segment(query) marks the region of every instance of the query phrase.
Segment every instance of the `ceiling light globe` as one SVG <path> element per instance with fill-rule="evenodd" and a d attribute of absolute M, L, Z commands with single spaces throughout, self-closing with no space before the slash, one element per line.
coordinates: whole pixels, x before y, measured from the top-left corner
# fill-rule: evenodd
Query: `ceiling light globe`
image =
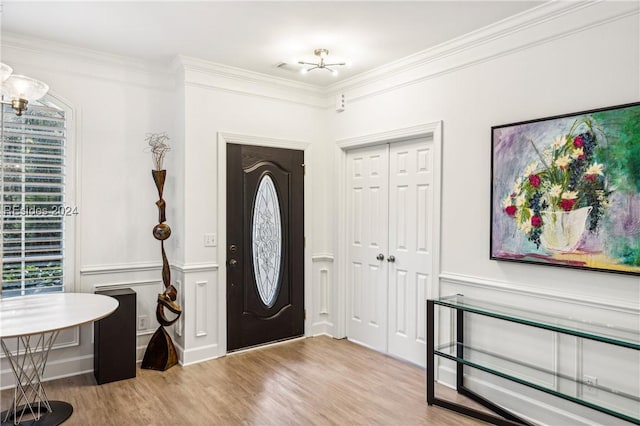
<path fill-rule="evenodd" d="M 13 69 L 9 66 L 3 63 L 0 63 L 0 82 L 4 82 L 12 73 Z"/>
<path fill-rule="evenodd" d="M 2 94 L 12 99 L 25 99 L 31 101 L 37 100 L 43 97 L 49 91 L 49 86 L 41 81 L 21 75 L 11 75 L 2 85 Z"/>

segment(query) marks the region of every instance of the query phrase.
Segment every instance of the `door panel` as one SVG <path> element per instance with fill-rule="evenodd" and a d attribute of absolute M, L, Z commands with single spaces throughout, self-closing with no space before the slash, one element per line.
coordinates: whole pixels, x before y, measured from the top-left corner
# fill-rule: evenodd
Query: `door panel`
<path fill-rule="evenodd" d="M 351 219 L 348 234 L 349 247 L 348 252 L 350 285 L 349 283 L 347 323 L 349 338 L 381 351 L 386 351 L 387 307 L 387 265 L 385 261 L 376 259 L 379 254 L 386 255 L 388 240 L 387 224 L 388 174 L 387 146 L 353 150 L 347 155 L 348 190 L 348 214 Z"/>
<path fill-rule="evenodd" d="M 228 144 L 227 152 L 227 350 L 233 350 L 304 334 L 304 235 L 303 212 L 303 151 Z"/>
<path fill-rule="evenodd" d="M 390 314 L 388 352 L 394 355 L 421 365 L 426 364 L 425 313 L 425 298 L 427 286 L 430 285 L 431 276 L 432 218 L 432 147 L 426 140 L 422 139 L 390 145 L 390 160 L 389 183 L 391 198 L 389 213 L 389 254 L 395 257 L 396 261 L 389 264 L 389 308 Z"/>

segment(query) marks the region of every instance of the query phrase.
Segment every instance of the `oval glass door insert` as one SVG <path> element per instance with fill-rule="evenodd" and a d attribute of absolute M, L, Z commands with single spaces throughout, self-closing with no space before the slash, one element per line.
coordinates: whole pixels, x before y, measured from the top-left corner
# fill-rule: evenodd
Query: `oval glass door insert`
<path fill-rule="evenodd" d="M 278 197 L 273 181 L 269 175 L 264 175 L 259 183 L 254 204 L 252 219 L 252 248 L 253 266 L 257 290 L 262 301 L 266 306 L 270 307 L 274 304 L 279 286 L 282 249 L 282 239 L 281 216 Z"/>

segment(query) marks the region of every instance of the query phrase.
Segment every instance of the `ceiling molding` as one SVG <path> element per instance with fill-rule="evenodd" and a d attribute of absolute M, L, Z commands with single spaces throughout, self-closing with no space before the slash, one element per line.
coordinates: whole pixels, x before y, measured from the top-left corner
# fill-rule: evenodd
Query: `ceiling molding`
<path fill-rule="evenodd" d="M 167 90 L 175 86 L 174 78 L 166 64 L 160 64 L 75 46 L 27 36 L 19 34 L 2 32 L 1 42 L 3 61 L 7 61 L 15 68 L 24 65 L 34 65 L 40 67 L 46 62 L 46 69 L 63 73 L 115 81 L 147 87 Z M 55 59 L 62 57 L 71 61 L 72 65 Z M 32 56 L 38 56 L 38 60 L 33 60 Z"/>
<path fill-rule="evenodd" d="M 184 73 L 184 84 L 209 87 L 293 102 L 326 109 L 328 103 L 325 89 L 318 86 L 287 79 L 229 66 L 210 62 L 205 60 L 179 55 L 171 64 L 172 70 Z"/>
<path fill-rule="evenodd" d="M 330 97 L 336 94 L 349 92 L 349 102 L 368 96 L 377 94 L 421 81 L 537 45 L 548 42 L 604 24 L 640 13 L 639 2 L 607 2 L 599 0 L 590 2 L 550 2 L 508 18 L 465 35 L 345 80 L 327 87 L 327 93 Z"/>
<path fill-rule="evenodd" d="M 101 62 L 105 64 L 128 67 L 151 73 L 157 70 L 157 64 L 153 65 L 147 61 L 80 47 L 73 45 L 65 44 L 45 39 L 36 38 L 20 34 L 4 32 L 2 32 L 2 43 L 3 47 L 11 47 L 36 53 L 46 52 L 68 56 L 77 58 L 92 62 Z"/>
<path fill-rule="evenodd" d="M 551 1 L 434 47 L 414 54 L 326 87 L 319 86 L 180 55 L 170 63 L 155 63 L 11 33 L 2 33 L 3 55 L 14 62 L 42 66 L 42 59 L 34 62 L 20 51 L 46 57 L 47 69 L 163 89 L 174 88 L 176 83 L 239 93 L 296 103 L 317 108 L 330 109 L 334 107 L 335 94 L 347 94 L 349 102 L 397 89 L 552 41 L 604 24 L 640 13 L 639 2 L 612 2 L 598 1 L 562 2 Z M 59 54 L 78 64 L 69 70 L 68 64 L 57 64 L 55 59 Z"/>

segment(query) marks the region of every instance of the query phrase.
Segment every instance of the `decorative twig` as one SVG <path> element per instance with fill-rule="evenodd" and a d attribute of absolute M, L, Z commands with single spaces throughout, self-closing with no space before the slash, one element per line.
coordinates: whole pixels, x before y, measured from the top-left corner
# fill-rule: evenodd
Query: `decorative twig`
<path fill-rule="evenodd" d="M 152 159 L 156 170 L 162 170 L 162 166 L 165 154 L 172 149 L 171 148 L 168 143 L 170 139 L 166 132 L 160 133 L 148 133 L 145 139 L 149 145 L 149 149 L 152 154 Z"/>

